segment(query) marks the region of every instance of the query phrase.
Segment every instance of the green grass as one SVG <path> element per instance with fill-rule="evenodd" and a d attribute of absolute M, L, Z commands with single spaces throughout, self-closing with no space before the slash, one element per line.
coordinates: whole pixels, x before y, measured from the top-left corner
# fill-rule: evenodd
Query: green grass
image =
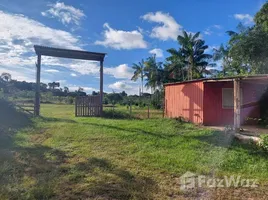
<path fill-rule="evenodd" d="M 146 109 L 139 114 L 137 109 L 133 108 L 134 117 L 130 118 L 126 108 L 119 107 L 114 115 L 117 119 L 111 118 L 111 111 L 106 111 L 106 118 L 74 118 L 74 107 L 70 105 L 63 105 L 43 104 L 41 108 L 42 117 L 32 120 L 4 105 L 5 111 L 0 113 L 0 128 L 1 132 L 0 139 L 0 199 L 145 199 L 196 198 L 205 194 L 199 191 L 190 195 L 179 191 L 178 177 L 187 171 L 205 175 L 214 175 L 220 177 L 227 175 L 240 175 L 244 178 L 258 178 L 262 184 L 268 182 L 268 155 L 261 150 L 251 145 L 244 145 L 240 144 L 228 135 L 172 119 L 161 118 L 161 111 L 155 111 L 154 119 L 146 119 Z M 260 187 L 253 191 L 241 189 L 232 193 L 240 198 L 242 193 L 256 197 L 263 197 L 266 188 Z M 220 192 L 213 193 L 215 196 L 224 194 L 226 198 L 233 189 L 221 189 Z"/>

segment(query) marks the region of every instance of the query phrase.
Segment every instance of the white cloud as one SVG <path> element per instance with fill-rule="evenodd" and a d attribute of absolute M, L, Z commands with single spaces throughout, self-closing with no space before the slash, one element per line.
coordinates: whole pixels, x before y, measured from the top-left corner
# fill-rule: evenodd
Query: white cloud
<path fill-rule="evenodd" d="M 216 25 L 218 24 L 212 26 L 217 29 L 222 29 L 222 26 L 220 25 Z"/>
<path fill-rule="evenodd" d="M 58 80 L 54 82 L 59 82 L 60 84 L 61 87 L 62 85 L 67 83 L 67 81 L 65 80 Z"/>
<path fill-rule="evenodd" d="M 67 85 L 67 86 L 70 92 L 71 90 L 72 92 L 78 90 L 80 86 L 82 89 L 83 87 L 84 92 L 88 93 L 92 93 L 92 91 L 98 91 L 100 90 L 92 87 L 83 86 L 82 84 L 82 86 L 74 85 Z"/>
<path fill-rule="evenodd" d="M 216 24 L 216 25 L 209 26 L 209 27 L 205 29 L 206 30 L 202 32 L 206 35 L 211 35 L 216 32 L 216 33 L 220 31 L 219 30 L 223 28 L 221 25 Z"/>
<path fill-rule="evenodd" d="M 130 31 L 117 30 L 110 27 L 108 23 L 105 23 L 103 27 L 107 29 L 104 32 L 104 40 L 102 41 L 96 41 L 95 44 L 100 45 L 102 45 L 106 47 L 110 47 L 116 49 L 130 49 L 143 48 L 147 48 L 147 43 L 144 41 L 143 36 L 140 32 L 136 30 Z"/>
<path fill-rule="evenodd" d="M 122 81 L 118 81 L 114 83 L 108 85 L 108 89 L 109 88 L 117 92 L 121 92 L 124 91 L 129 95 L 134 95 L 134 94 L 138 95 L 141 87 L 140 83 L 135 82 L 128 80 L 124 80 Z M 144 93 L 150 93 L 150 89 L 144 87 Z"/>
<path fill-rule="evenodd" d="M 59 21 L 65 25 L 70 24 L 74 24 L 78 26 L 80 25 L 80 21 L 85 15 L 82 10 L 72 7 L 74 6 L 66 5 L 62 2 L 58 2 L 54 4 L 49 4 L 47 5 L 51 8 L 46 11 L 40 13 L 44 16 L 58 19 Z"/>
<path fill-rule="evenodd" d="M 74 49 L 81 49 L 82 45 L 76 36 L 68 32 L 48 27 L 41 23 L 31 19 L 23 15 L 7 13 L 7 12 L 0 11 L 0 25 L 1 29 L 0 34 L 0 67 L 1 71 L 9 69 L 14 79 L 21 80 L 35 80 L 35 68 L 36 56 L 34 52 L 33 45 L 35 44 Z M 81 62 L 67 59 L 68 61 L 56 58 L 43 56 L 42 59 L 42 65 L 60 66 L 78 71 L 82 73 L 86 71 L 90 73 L 92 69 L 88 69 L 90 64 L 85 64 L 81 65 Z M 69 65 L 70 61 L 72 65 Z"/>
<path fill-rule="evenodd" d="M 58 73 L 60 71 L 58 70 L 52 69 L 43 70 L 46 72 L 53 73 Z"/>
<path fill-rule="evenodd" d="M 174 18 L 167 13 L 163 13 L 159 11 L 155 13 L 153 13 L 151 12 L 146 14 L 143 16 L 141 17 L 145 20 L 150 22 L 154 22 L 160 24 L 160 25 L 153 28 L 151 33 L 150 36 L 154 38 L 157 38 L 161 40 L 165 41 L 169 39 L 176 40 L 178 35 L 182 32 L 182 26 L 176 22 Z"/>
<path fill-rule="evenodd" d="M 206 54 L 212 54 L 214 50 L 214 49 L 218 49 L 220 47 L 216 45 L 210 45 L 212 46 L 208 46 L 208 47 L 205 51 Z"/>
<path fill-rule="evenodd" d="M 162 58 L 163 56 L 163 50 L 158 48 L 156 48 L 149 51 L 150 54 L 154 54 L 157 56 L 155 57 Z"/>
<path fill-rule="evenodd" d="M 210 35 L 214 32 L 210 31 L 210 29 L 206 29 L 204 32 L 205 35 Z"/>
<path fill-rule="evenodd" d="M 234 14 L 234 18 L 241 21 L 246 24 L 249 25 L 247 24 L 251 24 L 255 21 L 253 21 L 253 17 L 251 15 L 247 14 Z"/>
<path fill-rule="evenodd" d="M 119 91 L 129 89 L 133 88 L 132 87 L 132 86 L 123 81 L 120 81 L 116 82 L 112 84 L 111 84 L 107 87 L 118 91 L 119 89 Z"/>
<path fill-rule="evenodd" d="M 99 64 L 99 62 L 91 61 L 71 61 L 73 62 L 66 67 L 68 67 L 72 70 L 78 72 L 83 75 L 91 75 L 98 74 L 100 69 Z"/>
<path fill-rule="evenodd" d="M 73 77 L 77 77 L 77 74 L 73 73 L 69 74 Z"/>
<path fill-rule="evenodd" d="M 107 74 L 111 75 L 116 78 L 120 79 L 124 78 L 129 79 L 133 76 L 133 72 L 132 68 L 131 68 L 126 64 L 122 64 L 116 67 L 106 68 L 104 68 L 104 73 Z"/>

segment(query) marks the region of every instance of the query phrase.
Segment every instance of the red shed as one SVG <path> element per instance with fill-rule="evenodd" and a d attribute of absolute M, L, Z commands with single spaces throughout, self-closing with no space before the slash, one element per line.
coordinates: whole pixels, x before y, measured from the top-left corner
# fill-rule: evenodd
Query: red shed
<path fill-rule="evenodd" d="M 260 119 L 260 109 L 259 102 L 268 85 L 268 75 L 257 75 L 253 76 L 246 76 L 223 78 L 209 78 L 189 81 L 165 84 L 165 116 L 172 118 L 181 117 L 194 123 L 209 125 L 234 125 L 235 128 L 239 128 L 241 124 L 256 124 L 256 119 Z"/>

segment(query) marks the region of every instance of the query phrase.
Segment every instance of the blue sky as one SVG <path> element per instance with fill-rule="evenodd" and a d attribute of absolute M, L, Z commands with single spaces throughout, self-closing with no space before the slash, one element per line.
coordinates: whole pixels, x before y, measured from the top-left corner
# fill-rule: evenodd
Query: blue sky
<path fill-rule="evenodd" d="M 252 25 L 254 15 L 261 7 L 265 0 L 190 0 L 144 1 L 138 0 L 134 1 L 116 0 L 68 0 L 62 1 L 30 0 L 25 1 L 17 0 L 0 0 L 0 73 L 7 72 L 12 74 L 13 79 L 31 81 L 35 81 L 35 67 L 36 57 L 33 51 L 33 45 L 35 44 L 108 53 L 104 63 L 104 88 L 105 92 L 120 91 L 124 90 L 131 95 L 139 92 L 139 82 L 135 83 L 130 80 L 132 73 L 131 65 L 155 52 L 159 61 L 164 61 L 167 55 L 166 50 L 173 47 L 178 48 L 176 38 L 184 29 L 188 32 L 201 32 L 201 36 L 209 46 L 210 50 L 229 40 L 225 32 L 229 30 L 234 30 L 240 21 L 246 25 Z M 72 91 L 82 86 L 88 94 L 99 89 L 99 64 L 95 62 L 82 61 L 47 57 L 42 57 L 41 82 L 59 81 L 62 87 L 67 85 Z"/>

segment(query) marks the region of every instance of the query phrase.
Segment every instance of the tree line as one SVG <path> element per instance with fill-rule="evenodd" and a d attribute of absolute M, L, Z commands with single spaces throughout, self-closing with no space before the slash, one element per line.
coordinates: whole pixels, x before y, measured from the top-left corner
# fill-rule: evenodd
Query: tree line
<path fill-rule="evenodd" d="M 41 99 L 41 103 L 64 103 L 73 104 L 75 96 L 85 96 L 87 95 L 83 88 L 79 86 L 76 91 L 69 91 L 69 88 L 65 86 L 61 87 L 60 82 L 51 82 L 47 84 L 43 83 L 40 83 Z M 32 82 L 20 81 L 12 79 L 11 74 L 7 73 L 2 73 L 0 77 L 0 98 L 2 92 L 4 96 L 12 97 L 12 99 L 19 100 L 24 99 L 33 100 L 35 95 L 36 83 Z M 124 91 L 120 92 L 104 93 L 104 104 L 116 104 L 127 105 L 131 104 L 139 106 L 146 106 L 149 104 L 157 105 L 155 96 L 144 92 L 142 96 L 138 95 L 129 95 Z M 91 95 L 99 95 L 99 91 L 92 91 Z"/>

